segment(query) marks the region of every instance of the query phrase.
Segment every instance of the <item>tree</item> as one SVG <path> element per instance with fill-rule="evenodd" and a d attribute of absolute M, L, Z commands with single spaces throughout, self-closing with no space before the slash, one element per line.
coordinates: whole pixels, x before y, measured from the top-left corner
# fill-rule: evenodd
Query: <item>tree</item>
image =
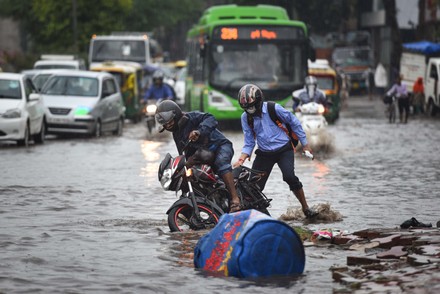
<path fill-rule="evenodd" d="M 9 0 L 0 0 L 0 5 L 2 8 L 0 15 L 7 17 L 12 17 L 20 22 L 24 33 L 28 42 L 32 44 L 30 51 L 36 53 L 76 53 L 73 31 L 72 7 L 73 1 L 69 0 L 25 0 L 21 1 Z M 92 34 L 99 33 L 107 33 L 117 30 L 122 30 L 124 26 L 123 20 L 132 7 L 132 0 L 96 0 L 92 1 L 84 0 L 74 0 L 77 6 L 78 40 L 78 44 L 81 51 L 86 54 L 89 41 Z"/>

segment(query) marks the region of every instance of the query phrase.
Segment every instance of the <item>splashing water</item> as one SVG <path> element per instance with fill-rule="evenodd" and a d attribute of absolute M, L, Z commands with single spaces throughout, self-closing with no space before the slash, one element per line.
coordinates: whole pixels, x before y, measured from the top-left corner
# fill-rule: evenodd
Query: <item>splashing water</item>
<path fill-rule="evenodd" d="M 319 222 L 326 223 L 341 221 L 343 217 L 341 213 L 337 211 L 332 209 L 330 203 L 320 203 L 311 207 L 319 214 L 311 220 L 307 220 L 307 221 L 315 223 Z M 301 208 L 288 207 L 286 213 L 280 216 L 280 220 L 286 221 L 299 220 L 304 220 L 305 216 Z"/>

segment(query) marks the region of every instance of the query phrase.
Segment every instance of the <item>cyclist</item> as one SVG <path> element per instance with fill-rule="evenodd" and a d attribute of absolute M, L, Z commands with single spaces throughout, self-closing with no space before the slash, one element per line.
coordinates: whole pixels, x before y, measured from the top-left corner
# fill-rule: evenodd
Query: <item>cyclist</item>
<path fill-rule="evenodd" d="M 397 78 L 395 83 L 387 93 L 386 95 L 390 97 L 394 96 L 398 99 L 399 117 L 400 123 L 407 123 L 409 112 L 409 98 L 406 85 L 402 83 L 402 75 L 399 75 Z M 403 115 L 403 111 L 404 113 L 404 118 Z"/>

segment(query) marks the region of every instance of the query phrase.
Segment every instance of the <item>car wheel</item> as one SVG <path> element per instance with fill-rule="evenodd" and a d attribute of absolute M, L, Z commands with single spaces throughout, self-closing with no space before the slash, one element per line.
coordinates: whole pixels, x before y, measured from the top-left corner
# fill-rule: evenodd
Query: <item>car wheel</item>
<path fill-rule="evenodd" d="M 95 126 L 95 131 L 94 136 L 97 138 L 101 137 L 102 133 L 102 126 L 100 121 L 98 120 Z"/>
<path fill-rule="evenodd" d="M 29 145 L 29 128 L 27 123 L 26 126 L 24 134 L 24 138 L 20 140 L 17 140 L 17 145 L 19 146 L 23 146 L 28 147 Z"/>
<path fill-rule="evenodd" d="M 124 121 L 121 117 L 121 120 L 120 118 L 117 124 L 117 127 L 115 131 L 113 131 L 113 134 L 117 136 L 122 136 L 123 132 Z"/>
<path fill-rule="evenodd" d="M 39 133 L 35 135 L 34 136 L 34 140 L 36 143 L 43 144 L 45 140 L 46 130 L 46 124 L 44 118 L 41 125 L 41 129 Z"/>

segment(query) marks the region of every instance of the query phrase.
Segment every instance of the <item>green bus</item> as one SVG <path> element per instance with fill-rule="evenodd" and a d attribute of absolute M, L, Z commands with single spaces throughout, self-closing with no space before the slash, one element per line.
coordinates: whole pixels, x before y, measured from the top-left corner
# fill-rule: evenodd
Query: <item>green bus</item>
<path fill-rule="evenodd" d="M 311 48 L 306 26 L 303 22 L 290 20 L 285 9 L 277 6 L 265 5 L 250 6 L 223 5 L 212 7 L 206 10 L 198 22 L 187 34 L 187 71 L 185 101 L 185 110 L 197 110 L 211 113 L 220 121 L 230 121 L 239 119 L 242 113 L 236 97 L 240 88 L 247 83 L 257 84 L 263 91 L 266 100 L 275 101 L 288 109 L 293 105 L 292 92 L 302 87 L 308 71 L 307 61 L 310 57 L 314 61 L 314 52 Z"/>

